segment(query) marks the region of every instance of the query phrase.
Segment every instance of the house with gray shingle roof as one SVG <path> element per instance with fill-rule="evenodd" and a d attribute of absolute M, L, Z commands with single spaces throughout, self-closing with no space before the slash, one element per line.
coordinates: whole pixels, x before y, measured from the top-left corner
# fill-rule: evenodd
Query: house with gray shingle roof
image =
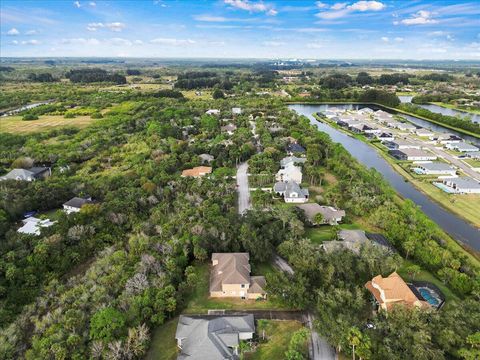
<path fill-rule="evenodd" d="M 342 220 L 345 215 L 345 211 L 336 209 L 334 207 L 326 206 L 322 206 L 316 203 L 308 203 L 306 204 L 297 205 L 297 208 L 301 209 L 311 224 L 314 225 L 326 224 L 335 225 L 342 221 Z M 317 223 L 317 217 L 318 213 L 322 215 L 322 220 L 321 224 Z"/>
<path fill-rule="evenodd" d="M 175 336 L 180 352 L 177 358 L 179 360 L 235 360 L 239 359 L 239 355 L 238 348 L 241 340 L 252 340 L 255 329 L 254 318 L 252 314 L 244 315 L 232 315 L 228 316 L 210 315 L 194 316 L 180 315 Z"/>
<path fill-rule="evenodd" d="M 87 198 L 73 197 L 73 198 L 63 204 L 63 208 L 65 213 L 70 214 L 74 212 L 79 212 L 84 205 L 92 203 L 92 202 L 91 198 Z"/>
<path fill-rule="evenodd" d="M 299 184 L 294 181 L 288 182 L 279 182 L 275 183 L 273 189 L 276 194 L 284 197 L 284 201 L 288 203 L 304 203 L 308 201 L 309 195 L 309 190 L 301 188 Z"/>

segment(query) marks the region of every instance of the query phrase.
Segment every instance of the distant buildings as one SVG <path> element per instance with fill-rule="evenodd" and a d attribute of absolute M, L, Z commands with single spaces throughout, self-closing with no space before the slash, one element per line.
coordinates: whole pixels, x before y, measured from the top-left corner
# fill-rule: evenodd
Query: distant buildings
<path fill-rule="evenodd" d="M 440 162 L 432 162 L 428 163 L 425 163 L 417 164 L 414 169 L 418 173 L 426 175 L 448 175 L 455 176 L 456 174 L 456 169 L 454 168 L 450 165 L 446 163 Z"/>
<path fill-rule="evenodd" d="M 454 143 L 446 144 L 445 148 L 461 152 L 476 152 L 480 150 L 480 149 L 473 145 L 465 142 L 457 142 L 459 143 Z"/>

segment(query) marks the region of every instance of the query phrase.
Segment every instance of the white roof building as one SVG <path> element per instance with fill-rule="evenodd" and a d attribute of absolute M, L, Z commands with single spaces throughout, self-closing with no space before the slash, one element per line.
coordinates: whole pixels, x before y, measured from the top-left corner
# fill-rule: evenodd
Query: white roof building
<path fill-rule="evenodd" d="M 55 222 L 53 222 L 48 219 L 41 219 L 33 217 L 29 217 L 23 220 L 24 225 L 17 230 L 17 232 L 25 234 L 34 235 L 40 235 L 41 229 L 43 227 L 48 227 L 52 226 Z"/>
<path fill-rule="evenodd" d="M 281 181 L 288 182 L 293 181 L 299 183 L 303 182 L 302 181 L 302 169 L 294 164 L 295 163 L 289 163 L 282 169 L 281 169 L 277 172 L 276 179 L 277 181 Z"/>

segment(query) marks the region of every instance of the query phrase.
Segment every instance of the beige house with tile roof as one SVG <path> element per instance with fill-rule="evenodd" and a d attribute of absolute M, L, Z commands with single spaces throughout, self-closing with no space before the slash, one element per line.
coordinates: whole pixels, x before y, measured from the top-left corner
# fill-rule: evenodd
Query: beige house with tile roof
<path fill-rule="evenodd" d="M 266 293 L 264 289 L 266 284 L 264 276 L 250 276 L 251 268 L 249 262 L 249 253 L 212 253 L 212 267 L 210 277 L 210 297 L 233 297 L 247 299 L 251 299 L 266 298 Z"/>
<path fill-rule="evenodd" d="M 381 275 L 375 276 L 372 280 L 367 282 L 365 286 L 373 295 L 380 308 L 386 311 L 390 310 L 393 305 L 400 304 L 413 307 L 413 306 L 420 307 L 429 307 L 430 305 L 425 301 L 419 299 L 414 293 L 403 279 L 395 272 L 394 272 L 384 279 Z"/>

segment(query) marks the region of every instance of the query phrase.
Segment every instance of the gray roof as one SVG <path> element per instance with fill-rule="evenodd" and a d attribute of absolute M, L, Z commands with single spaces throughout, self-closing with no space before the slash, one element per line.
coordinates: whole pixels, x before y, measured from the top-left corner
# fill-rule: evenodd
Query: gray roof
<path fill-rule="evenodd" d="M 11 179 L 15 180 L 20 179 L 24 180 L 28 178 L 34 178 L 41 174 L 42 173 L 48 170 L 48 168 L 46 167 L 33 167 L 29 169 L 25 169 L 17 168 L 12 170 L 7 174 L 1 177 L 5 180 L 10 179 Z"/>
<path fill-rule="evenodd" d="M 363 230 L 339 230 L 338 235 L 339 239 L 344 240 L 342 241 L 357 242 L 364 242 L 368 240 Z"/>
<path fill-rule="evenodd" d="M 474 151 L 472 152 L 467 152 L 464 154 L 468 157 L 472 158 L 476 158 L 476 159 L 480 158 L 480 151 Z"/>
<path fill-rule="evenodd" d="M 418 167 L 423 168 L 427 170 L 434 171 L 453 170 L 455 169 L 447 163 L 439 162 L 432 162 L 430 163 L 423 163 L 418 165 Z"/>
<path fill-rule="evenodd" d="M 480 183 L 474 179 L 469 177 L 459 177 L 455 178 L 447 178 L 443 179 L 444 181 L 455 185 L 456 188 L 460 188 L 462 189 L 466 188 L 473 189 L 480 189 Z"/>
<path fill-rule="evenodd" d="M 341 218 L 345 216 L 345 211 L 336 209 L 332 207 L 326 206 L 322 206 L 316 203 L 308 203 L 306 204 L 297 205 L 297 207 L 304 211 L 305 214 L 310 221 L 314 222 L 316 215 L 320 213 L 323 217 L 326 222 L 329 222 L 338 218 Z"/>
<path fill-rule="evenodd" d="M 291 163 L 293 164 L 300 163 L 304 164 L 306 162 L 306 158 L 302 158 L 294 156 L 289 156 L 280 160 L 280 164 L 283 168 L 284 167 Z"/>
<path fill-rule="evenodd" d="M 286 182 L 285 197 L 288 198 L 292 196 L 289 196 L 293 193 L 297 193 L 301 195 L 308 196 L 309 194 L 309 190 L 307 189 L 302 189 L 299 184 L 294 181 L 291 181 L 287 183 Z"/>
<path fill-rule="evenodd" d="M 237 359 L 231 348 L 239 345 L 239 333 L 251 333 L 255 332 L 254 318 L 251 313 L 246 315 L 218 316 L 192 316 L 180 315 L 175 337 L 175 339 L 181 339 L 181 352 L 177 359 L 182 360 L 218 360 Z"/>
<path fill-rule="evenodd" d="M 286 189 L 287 183 L 283 182 L 276 182 L 274 185 L 274 191 L 277 192 L 284 192 Z"/>
<path fill-rule="evenodd" d="M 91 199 L 87 198 L 74 197 L 62 205 L 78 208 L 82 208 L 81 207 L 86 204 L 92 203 Z"/>
<path fill-rule="evenodd" d="M 456 144 L 455 143 L 454 147 L 460 150 L 473 152 L 474 151 L 478 151 L 479 149 L 479 148 L 471 144 L 465 142 L 461 142 Z"/>

